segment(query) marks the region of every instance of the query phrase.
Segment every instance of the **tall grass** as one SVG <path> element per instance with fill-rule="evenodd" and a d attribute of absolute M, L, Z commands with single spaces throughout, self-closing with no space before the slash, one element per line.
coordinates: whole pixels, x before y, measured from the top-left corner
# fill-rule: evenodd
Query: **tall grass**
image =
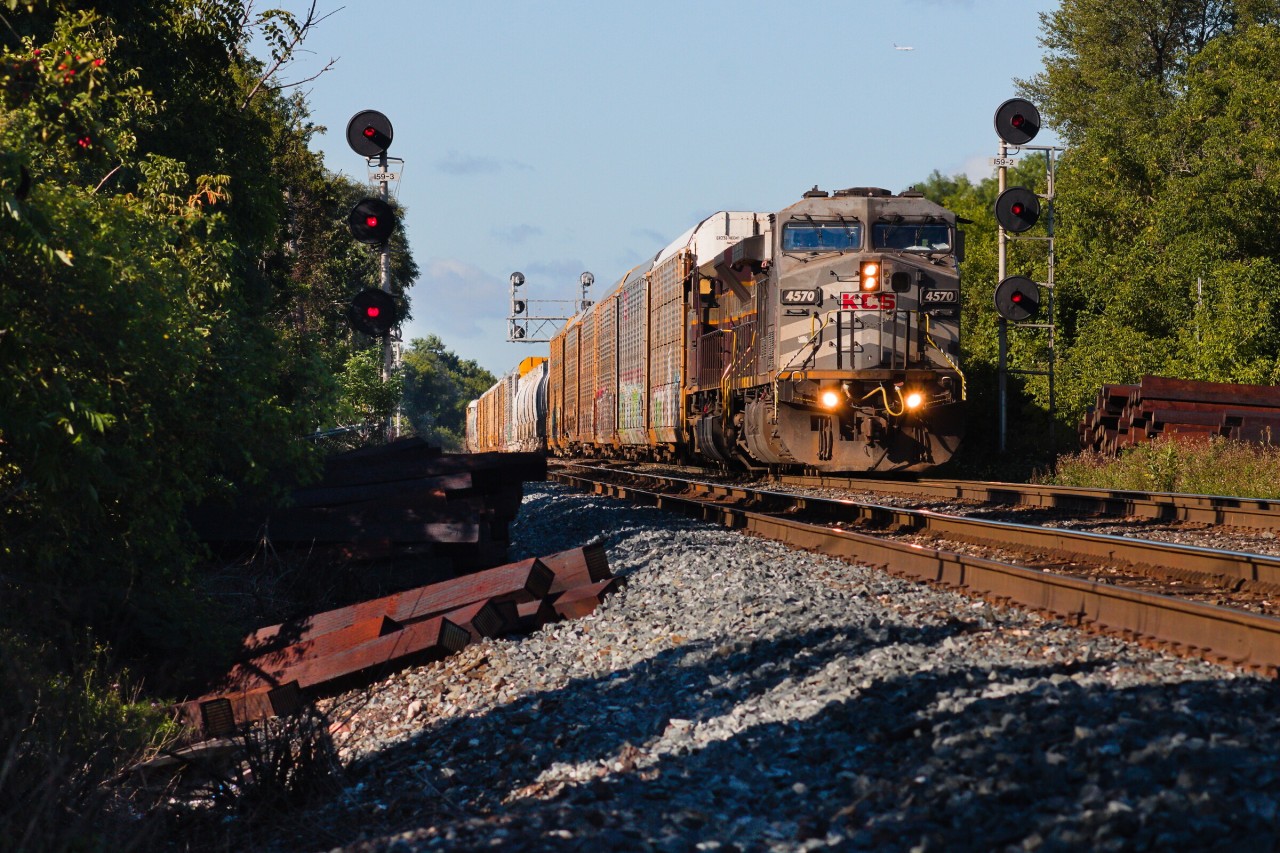
<path fill-rule="evenodd" d="M 1180 442 L 1168 437 L 1125 450 L 1118 458 L 1088 452 L 1060 458 L 1052 474 L 1035 477 L 1037 481 L 1058 485 L 1145 491 L 1193 493 L 1259 498 L 1280 498 L 1280 447 L 1239 442 L 1212 436 L 1206 441 Z"/>
<path fill-rule="evenodd" d="M 49 669 L 46 661 L 62 656 L 32 646 L 10 631 L 0 630 L 0 840 L 0 848 L 15 851 L 124 851 L 145 849 L 160 830 L 160 823 L 130 801 L 127 789 L 114 783 L 126 767 L 168 737 L 172 729 L 165 716 L 143 704 L 130 701 L 127 687 L 111 674 L 102 650 L 92 649 L 74 675 Z"/>

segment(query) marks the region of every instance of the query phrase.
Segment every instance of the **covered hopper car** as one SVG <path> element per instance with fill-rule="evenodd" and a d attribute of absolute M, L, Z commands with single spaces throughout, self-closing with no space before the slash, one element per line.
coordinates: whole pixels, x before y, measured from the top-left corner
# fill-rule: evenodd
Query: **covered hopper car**
<path fill-rule="evenodd" d="M 944 463 L 956 452 L 963 430 L 964 377 L 959 364 L 961 295 L 958 267 L 963 242 L 954 215 L 914 190 L 896 194 L 877 188 L 855 188 L 829 193 L 814 188 L 798 202 L 776 213 L 722 212 L 711 215 L 626 275 L 601 299 L 570 320 L 551 340 L 549 358 L 535 366 L 542 374 L 525 386 L 530 358 L 476 401 L 476 417 L 468 416 L 468 446 L 476 450 L 545 448 L 555 455 L 666 460 L 698 459 L 750 469 L 796 467 L 817 471 L 919 471 Z M 542 403 L 517 404 L 522 386 L 546 396 Z"/>
<path fill-rule="evenodd" d="M 466 420 L 466 449 L 470 452 L 522 452 L 543 450 L 546 446 L 547 362 L 546 357 L 527 357 L 476 400 L 468 405 Z"/>

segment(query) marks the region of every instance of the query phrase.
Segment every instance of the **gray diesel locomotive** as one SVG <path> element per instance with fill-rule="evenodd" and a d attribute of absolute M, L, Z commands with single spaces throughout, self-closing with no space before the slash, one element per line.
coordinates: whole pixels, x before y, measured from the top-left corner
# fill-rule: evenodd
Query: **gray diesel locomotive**
<path fill-rule="evenodd" d="M 546 406 L 526 405 L 517 413 L 513 389 L 531 370 L 504 378 L 475 404 L 477 411 L 497 413 L 468 421 L 468 445 L 476 449 L 517 449 L 504 437 L 521 434 L 520 450 L 530 448 L 529 435 L 555 455 L 670 460 L 693 458 L 750 468 L 798 467 L 818 471 L 920 471 L 948 461 L 963 434 L 964 379 L 959 363 L 961 293 L 957 265 L 963 246 L 954 215 L 917 192 L 858 187 L 828 194 L 815 188 L 778 213 L 720 212 L 706 218 L 645 263 L 629 271 L 606 296 L 569 321 L 552 340 L 548 362 L 537 367 L 537 387 L 545 390 Z M 501 407 L 489 398 L 497 393 L 512 402 Z"/>

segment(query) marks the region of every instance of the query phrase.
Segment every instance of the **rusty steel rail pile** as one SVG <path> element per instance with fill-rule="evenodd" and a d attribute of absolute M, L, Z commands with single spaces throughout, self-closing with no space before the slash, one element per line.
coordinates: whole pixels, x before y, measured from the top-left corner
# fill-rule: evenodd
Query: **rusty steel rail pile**
<path fill-rule="evenodd" d="M 524 481 L 546 480 L 546 459 L 542 453 L 446 454 L 416 438 L 345 453 L 326 459 L 322 481 L 293 491 L 288 506 L 277 508 L 199 509 L 191 518 L 199 536 L 215 547 L 242 548 L 267 539 L 275 549 L 304 548 L 310 553 L 327 548 L 339 558 L 373 561 L 409 556 L 421 564 L 423 557 L 443 558 L 447 568 L 486 568 L 504 561 L 509 541 L 508 526 L 520 508 Z"/>
<path fill-rule="evenodd" d="M 250 721 L 293 713 L 305 701 L 363 685 L 403 667 L 442 658 L 481 638 L 527 633 L 553 621 L 584 617 L 622 583 L 610 573 L 603 546 L 597 544 L 544 557 L 528 559 L 263 628 L 244 638 L 241 658 L 224 678 L 204 695 L 175 707 L 175 714 L 193 740 L 228 735 Z"/>
<path fill-rule="evenodd" d="M 1168 436 L 1180 441 L 1203 440 L 1210 436 L 1220 436 L 1244 442 L 1268 444 L 1280 443 L 1280 387 L 1203 382 L 1145 375 L 1139 385 L 1106 385 L 1100 390 L 1095 405 L 1090 407 L 1078 427 L 1081 448 L 1105 454 L 1115 454 L 1126 448 Z"/>
<path fill-rule="evenodd" d="M 551 471 L 551 478 L 577 488 L 675 510 L 810 550 L 884 568 L 893 574 L 1057 616 L 1089 629 L 1117 634 L 1144 643 L 1274 675 L 1280 670 L 1280 618 L 1052 572 L 1051 567 L 1087 558 L 1101 565 L 1125 564 L 1187 578 L 1224 578 L 1230 584 L 1280 589 L 1280 558 L 1174 545 L 1135 539 L 945 515 L 939 513 L 793 495 L 740 487 L 576 466 Z M 1034 554 L 1039 568 L 928 546 L 917 541 L 876 536 L 854 531 L 849 526 L 885 529 L 895 534 L 916 533 L 1016 549 Z"/>

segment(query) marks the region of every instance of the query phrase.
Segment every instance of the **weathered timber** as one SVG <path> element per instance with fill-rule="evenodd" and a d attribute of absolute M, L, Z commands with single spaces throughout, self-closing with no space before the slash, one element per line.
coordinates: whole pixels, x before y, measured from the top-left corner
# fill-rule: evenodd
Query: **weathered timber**
<path fill-rule="evenodd" d="M 545 597 L 554 579 L 552 572 L 536 557 L 519 562 L 480 571 L 457 578 L 358 603 L 350 606 L 310 615 L 258 630 L 246 639 L 244 649 L 249 657 L 254 657 L 371 619 L 388 618 L 400 625 L 448 612 L 482 600 L 525 601 Z"/>
<path fill-rule="evenodd" d="M 445 618 L 465 629 L 470 633 L 473 642 L 481 639 L 501 636 L 516 629 L 518 624 L 517 603 L 510 601 L 496 601 L 491 599 L 474 603 L 445 614 Z"/>
<path fill-rule="evenodd" d="M 1143 401 L 1159 400 L 1204 402 L 1234 407 L 1266 407 L 1280 410 L 1280 387 L 1273 386 L 1220 383 L 1213 383 L 1154 376 L 1144 376 L 1135 394 L 1140 394 Z"/>
<path fill-rule="evenodd" d="M 366 509 L 359 506 L 337 507 L 315 507 L 275 510 L 265 517 L 248 514 L 226 515 L 219 519 L 206 518 L 202 521 L 200 533 L 206 542 L 253 541 L 262 537 L 277 543 L 304 542 L 355 542 L 387 540 L 399 542 L 475 543 L 488 535 L 489 521 L 473 508 L 464 504 L 422 508 L 410 506 L 378 503 Z"/>
<path fill-rule="evenodd" d="M 326 460 L 323 481 L 326 486 L 346 486 L 382 482 L 413 480 L 467 471 L 499 470 L 509 482 L 538 481 L 546 479 L 546 456 L 541 453 L 510 453 L 464 454 L 431 456 L 411 453 L 400 453 L 388 458 L 368 457 L 355 460 L 337 459 Z"/>
<path fill-rule="evenodd" d="M 266 656 L 254 659 L 265 663 L 259 667 L 248 663 L 237 665 L 226 684 L 217 691 L 218 696 L 276 686 L 295 680 L 303 689 L 332 684 L 340 679 L 354 678 L 380 668 L 390 669 L 433 660 L 461 649 L 471 641 L 471 635 L 467 630 L 442 617 L 436 617 L 403 625 L 356 643 L 330 651 L 322 656 L 310 656 L 268 665 Z"/>
<path fill-rule="evenodd" d="M 236 671 L 223 687 L 200 698 L 174 706 L 176 720 L 198 736 L 220 736 L 245 723 L 290 712 L 306 699 L 365 682 L 398 668 L 439 659 L 463 649 L 471 639 L 467 630 L 442 617 L 436 617 L 385 633 L 323 656 L 307 658 L 255 670 L 243 668 Z"/>
<path fill-rule="evenodd" d="M 560 621 L 561 617 L 557 612 L 551 597 L 517 604 L 517 622 L 514 631 L 520 633 L 531 633 L 550 623 Z"/>
<path fill-rule="evenodd" d="M 1097 400 L 1077 429 L 1082 448 L 1111 453 L 1165 437 L 1180 441 L 1203 441 L 1216 436 L 1257 443 L 1270 443 L 1280 436 L 1280 387 L 1226 384 L 1147 376 L 1136 386 L 1103 386 Z M 1122 407 L 1117 410 L 1117 404 L 1126 388 Z"/>
<path fill-rule="evenodd" d="M 605 580 L 613 576 L 608 567 L 607 558 L 603 544 L 594 543 L 587 546 L 562 552 L 549 556 L 540 558 L 556 576 L 549 591 L 554 594 L 574 587 Z"/>
<path fill-rule="evenodd" d="M 623 578 L 614 577 L 609 579 L 567 590 L 554 600 L 554 606 L 557 613 L 564 619 L 573 619 L 580 618 L 594 612 L 604 598 L 622 586 L 624 582 Z"/>

